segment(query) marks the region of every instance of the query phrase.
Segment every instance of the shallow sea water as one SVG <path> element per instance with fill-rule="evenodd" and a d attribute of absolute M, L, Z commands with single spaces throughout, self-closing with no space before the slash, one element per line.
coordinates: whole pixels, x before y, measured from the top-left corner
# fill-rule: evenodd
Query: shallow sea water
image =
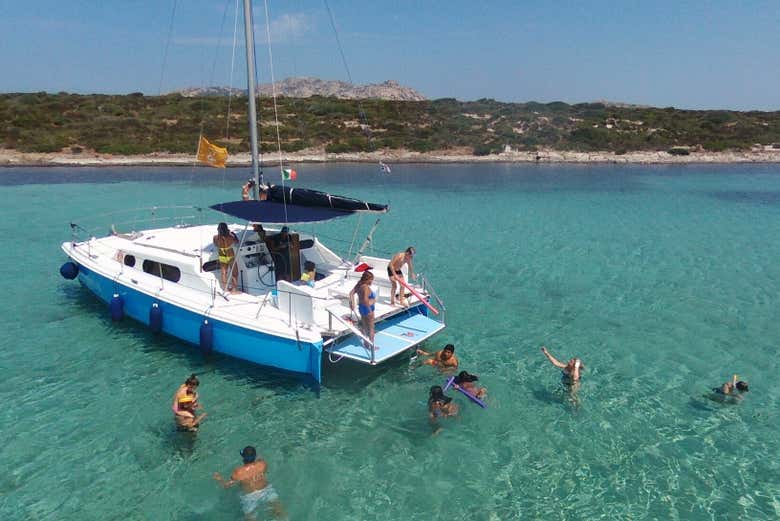
<path fill-rule="evenodd" d="M 65 257 L 59 249 L 74 218 L 131 207 L 177 204 L 206 205 L 237 198 L 246 170 L 208 171 L 185 168 L 67 169 L 0 169 L 0 231 L 7 238 L 0 309 L 0 519 L 242 519 L 237 493 L 219 488 L 212 479 L 213 472 L 229 473 L 242 447 L 252 443 L 269 463 L 269 476 L 291 519 L 465 520 L 552 519 L 780 519 L 780 388 L 772 387 L 780 335 L 780 166 L 703 166 L 395 165 L 391 176 L 380 176 L 372 165 L 300 165 L 297 184 L 392 204 L 374 237 L 377 255 L 417 246 L 416 271 L 425 273 L 446 303 L 448 328 L 426 347 L 455 343 L 462 368 L 477 374 L 490 393 L 485 411 L 454 394 L 462 413 L 432 437 L 424 405 L 429 387 L 446 379 L 430 368 L 410 365 L 407 359 L 370 372 L 343 363 L 328 369 L 319 395 L 307 383 L 226 358 L 203 359 L 194 348 L 169 337 L 156 337 L 134 322 L 111 323 L 106 307 L 75 282 L 62 279 L 57 272 Z M 195 439 L 174 432 L 169 406 L 172 392 L 192 371 L 201 374 L 201 400 L 209 416 Z M 561 390 L 560 373 L 542 358 L 541 344 L 561 359 L 580 355 L 587 368 L 576 404 Z M 738 406 L 713 402 L 706 393 L 734 373 L 750 382 L 751 391 Z M 316 227 L 321 236 L 351 238 L 354 220 Z M 364 234 L 373 218 L 361 221 Z"/>

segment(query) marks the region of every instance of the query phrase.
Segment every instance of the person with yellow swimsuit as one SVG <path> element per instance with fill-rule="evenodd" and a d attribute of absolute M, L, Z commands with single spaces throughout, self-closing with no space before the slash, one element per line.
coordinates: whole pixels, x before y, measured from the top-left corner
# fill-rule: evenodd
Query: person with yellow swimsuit
<path fill-rule="evenodd" d="M 238 272 L 235 263 L 235 254 L 233 249 L 233 245 L 239 242 L 235 235 L 229 231 L 226 223 L 222 222 L 218 226 L 218 234 L 213 237 L 213 244 L 217 247 L 219 264 L 220 266 L 222 287 L 227 291 L 237 291 Z M 230 273 L 231 281 L 230 285 L 227 284 L 228 273 Z"/>

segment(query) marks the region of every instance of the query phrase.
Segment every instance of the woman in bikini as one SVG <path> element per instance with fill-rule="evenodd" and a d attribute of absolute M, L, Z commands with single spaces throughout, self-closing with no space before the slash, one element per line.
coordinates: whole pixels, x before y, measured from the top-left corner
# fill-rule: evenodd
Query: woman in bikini
<path fill-rule="evenodd" d="M 232 245 L 238 243 L 236 236 L 229 230 L 226 223 L 222 222 L 218 226 L 218 234 L 213 237 L 213 242 L 218 250 L 218 257 L 220 266 L 222 287 L 227 291 L 236 291 L 238 275 L 235 265 L 235 255 Z M 229 270 L 231 277 L 231 285 L 228 287 L 227 280 Z"/>
<path fill-rule="evenodd" d="M 375 302 L 376 296 L 371 287 L 374 277 L 370 271 L 364 271 L 359 281 L 349 293 L 350 308 L 354 310 L 354 295 L 358 295 L 358 309 L 361 319 L 361 325 L 364 333 L 369 339 L 372 345 L 374 344 L 375 329 L 374 328 L 374 318 Z"/>

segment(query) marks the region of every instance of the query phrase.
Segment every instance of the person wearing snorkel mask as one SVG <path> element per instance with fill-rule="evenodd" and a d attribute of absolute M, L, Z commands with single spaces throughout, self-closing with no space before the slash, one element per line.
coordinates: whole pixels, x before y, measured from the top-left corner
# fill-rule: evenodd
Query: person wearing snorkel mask
<path fill-rule="evenodd" d="M 228 480 L 224 479 L 219 472 L 215 472 L 213 476 L 225 489 L 240 483 L 243 493 L 240 498 L 243 511 L 246 519 L 255 519 L 255 513 L 261 506 L 266 505 L 270 506 L 276 518 L 286 517 L 284 511 L 276 491 L 266 478 L 267 464 L 262 458 L 257 457 L 256 449 L 252 446 L 247 446 L 239 452 L 244 463 L 240 466 L 235 468 Z"/>

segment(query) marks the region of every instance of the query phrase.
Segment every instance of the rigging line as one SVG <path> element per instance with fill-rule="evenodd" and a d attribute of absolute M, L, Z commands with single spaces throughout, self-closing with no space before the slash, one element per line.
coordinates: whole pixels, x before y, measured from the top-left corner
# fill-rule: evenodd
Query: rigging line
<path fill-rule="evenodd" d="M 350 70 L 345 56 L 336 25 L 334 16 L 327 0 L 323 0 L 324 3 L 329 16 L 329 20 L 336 39 L 337 45 L 350 85 L 354 85 Z M 373 136 L 368 123 L 367 116 L 364 110 L 360 98 L 356 98 L 359 114 L 364 127 L 362 129 L 368 141 L 369 151 L 373 151 L 374 149 Z"/>
<path fill-rule="evenodd" d="M 174 0 L 171 15 L 166 42 L 164 49 L 161 70 L 160 78 L 158 86 L 158 96 L 162 96 L 162 87 L 165 69 L 166 69 L 167 63 L 168 52 L 173 32 L 176 9 L 177 2 Z"/>
<path fill-rule="evenodd" d="M 235 0 L 235 4 L 234 25 L 233 42 L 231 56 L 231 63 L 229 79 L 228 98 L 225 135 L 226 135 L 226 139 L 229 139 L 230 122 L 232 95 L 233 97 L 233 78 L 235 62 L 235 56 L 237 44 L 238 18 L 240 5 L 239 4 L 239 0 Z"/>
<path fill-rule="evenodd" d="M 288 222 L 287 201 L 284 179 L 284 167 L 281 146 L 278 113 L 277 99 L 275 83 L 273 56 L 271 44 L 270 23 L 269 16 L 268 1 L 266 0 L 264 2 L 265 11 L 266 29 L 269 59 L 270 74 L 274 114 L 274 118 L 276 133 L 279 158 L 279 167 L 283 191 L 283 205 L 286 224 Z"/>
<path fill-rule="evenodd" d="M 213 85 L 218 58 L 224 32 L 225 23 L 227 18 L 228 8 L 230 4 L 230 0 L 226 0 L 224 5 L 223 12 L 218 34 L 219 35 L 215 46 L 214 56 L 210 73 L 208 77 L 207 83 Z M 198 106 L 200 111 L 200 135 L 198 140 L 198 144 L 204 133 L 206 118 L 206 96 L 201 95 Z M 189 191 L 192 191 L 192 186 L 195 175 L 195 167 L 197 164 L 197 159 L 194 159 L 190 175 L 190 186 Z M 225 188 L 226 181 L 227 169 L 222 169 L 222 187 Z M 229 113 L 227 118 L 229 121 Z M 208 87 L 208 84 L 203 87 Z"/>
<path fill-rule="evenodd" d="M 258 168 L 258 176 L 260 185 L 264 185 L 263 164 L 262 139 L 262 126 L 258 118 L 255 122 L 255 127 L 257 138 Z M 260 96 L 258 94 L 260 86 L 259 79 L 259 70 L 257 66 L 257 53 L 253 52 L 254 72 L 255 80 L 255 92 L 249 93 L 247 94 L 254 96 L 260 100 Z M 262 115 L 262 105 L 257 104 L 256 109 L 257 114 L 261 117 Z M 252 26 L 251 30 L 254 36 L 254 24 L 253 19 L 251 20 Z M 253 51 L 254 51 L 254 37 L 253 39 Z M 255 188 L 259 190 L 260 186 Z M 251 149 L 251 142 L 250 144 L 250 151 Z"/>

